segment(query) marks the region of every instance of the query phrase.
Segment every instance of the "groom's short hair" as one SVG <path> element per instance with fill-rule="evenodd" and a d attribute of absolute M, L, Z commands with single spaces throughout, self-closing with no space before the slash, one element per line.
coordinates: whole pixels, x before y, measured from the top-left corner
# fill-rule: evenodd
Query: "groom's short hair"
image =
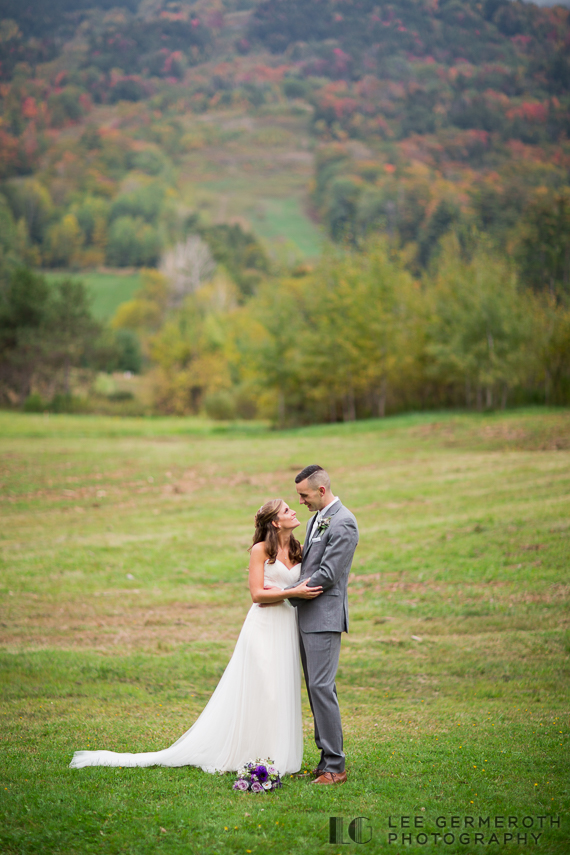
<path fill-rule="evenodd" d="M 315 488 L 323 485 L 328 491 L 330 488 L 330 478 L 327 472 L 320 466 L 315 463 L 304 468 L 295 478 L 295 483 L 298 484 L 307 479 L 310 487 Z"/>

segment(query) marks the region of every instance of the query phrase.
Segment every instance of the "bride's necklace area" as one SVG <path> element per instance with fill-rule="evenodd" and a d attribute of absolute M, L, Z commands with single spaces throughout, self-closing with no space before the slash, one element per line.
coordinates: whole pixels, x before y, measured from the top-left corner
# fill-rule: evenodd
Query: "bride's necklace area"
<path fill-rule="evenodd" d="M 288 570 L 292 570 L 296 564 L 290 567 L 288 563 L 290 559 L 287 548 L 287 551 L 279 550 L 276 557 Z"/>

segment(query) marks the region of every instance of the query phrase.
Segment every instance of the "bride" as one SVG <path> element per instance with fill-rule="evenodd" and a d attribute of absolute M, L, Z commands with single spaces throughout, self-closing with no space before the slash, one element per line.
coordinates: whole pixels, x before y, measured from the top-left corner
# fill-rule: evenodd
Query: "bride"
<path fill-rule="evenodd" d="M 282 776 L 298 771 L 302 763 L 303 750 L 300 687 L 300 664 L 296 609 L 287 600 L 291 597 L 313 599 L 321 593 L 322 587 L 309 588 L 307 580 L 293 587 L 300 577 L 302 547 L 292 534 L 299 524 L 295 511 L 279 498 L 265 503 L 257 513 L 249 569 L 249 586 L 253 603 L 247 615 L 231 659 L 206 707 L 191 728 L 169 747 L 159 751 L 133 754 L 108 751 L 76 751 L 70 764 L 71 769 L 89 766 L 197 766 L 208 772 L 233 771 L 258 758 L 270 758 Z"/>

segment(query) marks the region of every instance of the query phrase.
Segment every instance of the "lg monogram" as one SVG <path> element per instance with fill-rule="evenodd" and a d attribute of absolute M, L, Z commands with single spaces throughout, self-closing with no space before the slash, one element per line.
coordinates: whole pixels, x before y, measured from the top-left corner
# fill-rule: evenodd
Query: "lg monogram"
<path fill-rule="evenodd" d="M 351 841 L 358 844 L 367 844 L 372 838 L 372 828 L 367 817 L 360 816 L 351 820 L 348 826 L 348 834 L 350 840 L 344 840 L 344 817 L 329 817 L 329 843 L 334 844 L 349 844 Z"/>

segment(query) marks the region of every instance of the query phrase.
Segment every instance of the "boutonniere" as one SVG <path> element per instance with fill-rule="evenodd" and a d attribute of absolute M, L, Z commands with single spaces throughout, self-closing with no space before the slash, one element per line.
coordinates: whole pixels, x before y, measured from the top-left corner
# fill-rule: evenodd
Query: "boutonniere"
<path fill-rule="evenodd" d="M 330 525 L 331 521 L 331 516 L 321 519 L 321 520 L 318 526 L 316 534 L 318 535 L 322 535 Z"/>

